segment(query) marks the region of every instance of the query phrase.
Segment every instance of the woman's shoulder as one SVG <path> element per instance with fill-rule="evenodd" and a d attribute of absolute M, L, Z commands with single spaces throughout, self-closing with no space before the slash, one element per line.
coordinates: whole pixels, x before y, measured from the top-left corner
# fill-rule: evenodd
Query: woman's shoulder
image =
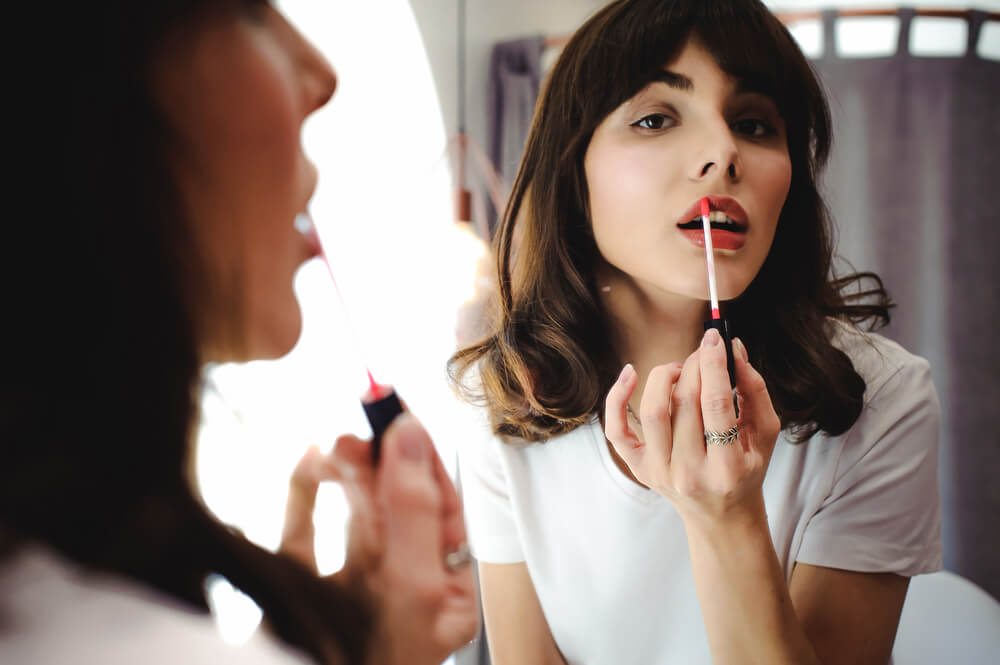
<path fill-rule="evenodd" d="M 848 469 L 877 450 L 886 459 L 906 459 L 912 461 L 929 457 L 936 459 L 940 425 L 940 405 L 932 379 L 930 365 L 925 359 L 908 351 L 899 344 L 877 333 L 862 331 L 848 324 L 837 322 L 833 334 L 833 343 L 849 356 L 857 371 L 865 381 L 864 407 L 856 422 L 845 432 L 835 438 L 842 442 L 843 454 L 840 469 Z"/>
<path fill-rule="evenodd" d="M 83 569 L 47 549 L 27 545 L 0 565 L 0 619 L 4 623 L 0 636 L 0 662 L 127 662 L 160 663 L 174 662 L 290 665 L 307 662 L 260 634 L 241 647 L 225 644 L 212 616 L 188 608 L 160 593 L 125 579 Z"/>
<path fill-rule="evenodd" d="M 894 384 L 914 385 L 931 383 L 930 367 L 927 360 L 909 351 L 898 343 L 880 334 L 862 330 L 852 324 L 831 319 L 831 342 L 849 357 L 855 369 L 866 383 L 865 402 L 869 403 L 888 386 Z"/>
<path fill-rule="evenodd" d="M 847 324 L 835 323 L 833 343 L 848 355 L 866 384 L 863 410 L 849 430 L 837 435 L 816 434 L 824 444 L 793 449 L 812 474 L 803 482 L 802 465 L 787 464 L 789 481 L 813 494 L 812 507 L 803 514 L 804 535 L 795 560 L 815 565 L 867 572 L 891 572 L 908 576 L 940 568 L 940 502 L 938 492 L 938 467 L 941 411 L 927 361 L 880 334 L 861 331 Z M 792 446 L 782 448 L 786 460 L 793 459 Z"/>
<path fill-rule="evenodd" d="M 458 442 L 458 453 L 463 469 L 468 473 L 491 477 L 498 481 L 502 477 L 536 472 L 551 465 L 571 466 L 583 463 L 589 456 L 581 454 L 581 450 L 591 448 L 595 431 L 600 432 L 600 425 L 596 416 L 592 416 L 587 422 L 562 433 L 537 441 L 496 433 L 487 407 L 468 405 L 467 413 L 474 412 L 463 421 L 472 426 L 464 429 L 469 433 Z"/>

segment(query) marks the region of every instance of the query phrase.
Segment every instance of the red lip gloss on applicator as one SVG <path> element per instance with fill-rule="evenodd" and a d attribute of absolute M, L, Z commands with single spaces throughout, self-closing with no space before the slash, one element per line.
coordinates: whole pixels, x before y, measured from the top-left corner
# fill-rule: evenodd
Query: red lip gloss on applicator
<path fill-rule="evenodd" d="M 715 268 L 714 263 L 714 252 L 712 242 L 710 221 L 709 217 L 711 212 L 709 198 L 701 198 L 700 206 L 705 242 L 711 312 L 711 319 L 705 322 L 704 329 L 714 328 L 719 332 L 725 348 L 727 360 L 727 367 L 731 387 L 735 390 L 736 385 L 732 347 L 728 321 L 721 317 L 717 293 Z M 737 417 L 739 414 L 737 400 L 734 391 L 734 405 Z"/>
<path fill-rule="evenodd" d="M 380 458 L 382 436 L 395 417 L 403 413 L 403 407 L 392 387 L 377 383 L 366 363 L 365 364 L 369 388 L 361 398 L 362 407 L 373 433 L 371 448 L 373 463 L 377 465 Z M 296 223 L 314 245 L 315 250 L 326 266 L 345 317 L 347 318 L 347 311 L 346 303 L 340 290 L 327 256 L 323 250 L 315 225 L 307 214 L 300 216 L 305 218 L 300 225 L 298 219 Z M 347 319 L 356 347 L 360 350 L 357 334 Z"/>

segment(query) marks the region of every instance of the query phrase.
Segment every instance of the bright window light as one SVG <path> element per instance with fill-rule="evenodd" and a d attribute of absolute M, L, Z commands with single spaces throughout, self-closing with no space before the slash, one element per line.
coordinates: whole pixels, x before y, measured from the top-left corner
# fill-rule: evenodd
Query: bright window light
<path fill-rule="evenodd" d="M 838 55 L 845 57 L 886 57 L 896 54 L 900 24 L 898 17 L 851 17 L 838 19 L 835 28 Z"/>
<path fill-rule="evenodd" d="M 939 57 L 956 57 L 964 55 L 967 49 L 968 33 L 968 22 L 963 19 L 917 16 L 913 18 L 910 39 L 910 52 L 916 56 Z"/>
<path fill-rule="evenodd" d="M 823 55 L 824 44 L 823 43 L 823 32 L 822 23 L 817 20 L 808 20 L 804 21 L 797 21 L 787 26 L 789 31 L 795 39 L 803 52 L 807 57 L 818 58 Z"/>

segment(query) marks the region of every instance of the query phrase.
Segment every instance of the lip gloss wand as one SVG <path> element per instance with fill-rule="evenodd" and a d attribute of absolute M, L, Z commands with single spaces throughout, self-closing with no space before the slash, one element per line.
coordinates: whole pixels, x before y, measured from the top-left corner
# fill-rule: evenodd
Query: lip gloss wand
<path fill-rule="evenodd" d="M 393 388 L 376 382 L 367 364 L 363 362 L 367 376 L 369 388 L 361 398 L 361 403 L 373 435 L 371 449 L 373 463 L 377 465 L 380 458 L 382 436 L 393 420 L 403 412 L 403 408 Z M 295 224 L 310 238 L 327 269 L 356 346 L 360 353 L 360 345 L 357 334 L 350 321 L 346 304 L 327 256 L 323 249 L 314 223 L 308 215 L 302 214 Z"/>
<path fill-rule="evenodd" d="M 735 391 L 736 383 L 731 339 L 728 321 L 721 317 L 717 293 L 715 268 L 714 263 L 714 252 L 712 242 L 710 216 L 711 211 L 709 198 L 701 198 L 700 207 L 705 243 L 711 312 L 711 319 L 705 322 L 704 329 L 714 328 L 719 332 L 725 348 L 727 361 L 727 368 L 730 380 L 730 385 L 733 390 L 733 399 L 737 417 L 739 413 L 738 402 Z"/>

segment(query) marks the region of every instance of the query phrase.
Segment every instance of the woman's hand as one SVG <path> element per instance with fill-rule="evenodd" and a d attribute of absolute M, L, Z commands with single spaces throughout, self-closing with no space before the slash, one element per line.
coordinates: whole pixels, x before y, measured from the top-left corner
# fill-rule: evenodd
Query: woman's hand
<path fill-rule="evenodd" d="M 638 416 L 638 432 L 629 425 L 627 404 L 638 382 L 636 371 L 628 364 L 608 394 L 606 402 L 605 434 L 636 479 L 671 500 L 687 524 L 694 520 L 707 526 L 747 516 L 763 518 L 762 483 L 780 427 L 780 421 L 773 408 L 763 378 L 749 365 L 745 348 L 738 339 L 733 344 L 736 384 L 741 415 L 737 421 L 727 372 L 725 350 L 717 331 L 709 328 L 700 347 L 683 364 L 673 363 L 654 368 L 647 379 Z M 706 432 L 725 433 L 735 425 L 739 428 L 737 441 L 724 445 L 706 443 Z"/>
<path fill-rule="evenodd" d="M 340 480 L 352 509 L 347 558 L 344 568 L 333 577 L 361 583 L 373 596 L 377 621 L 369 663 L 391 665 L 406 663 L 438 665 L 451 653 L 474 638 L 479 628 L 479 613 L 474 578 L 467 557 L 453 556 L 452 567 L 445 561 L 449 554 L 465 549 L 466 537 L 460 502 L 426 432 L 408 412 L 398 417 L 384 434 L 381 460 L 377 468 L 372 466 L 369 442 L 349 436 L 341 437 L 328 457 L 311 448 L 297 465 L 292 478 L 281 549 L 315 570 L 313 512 L 318 485 L 324 480 Z"/>

